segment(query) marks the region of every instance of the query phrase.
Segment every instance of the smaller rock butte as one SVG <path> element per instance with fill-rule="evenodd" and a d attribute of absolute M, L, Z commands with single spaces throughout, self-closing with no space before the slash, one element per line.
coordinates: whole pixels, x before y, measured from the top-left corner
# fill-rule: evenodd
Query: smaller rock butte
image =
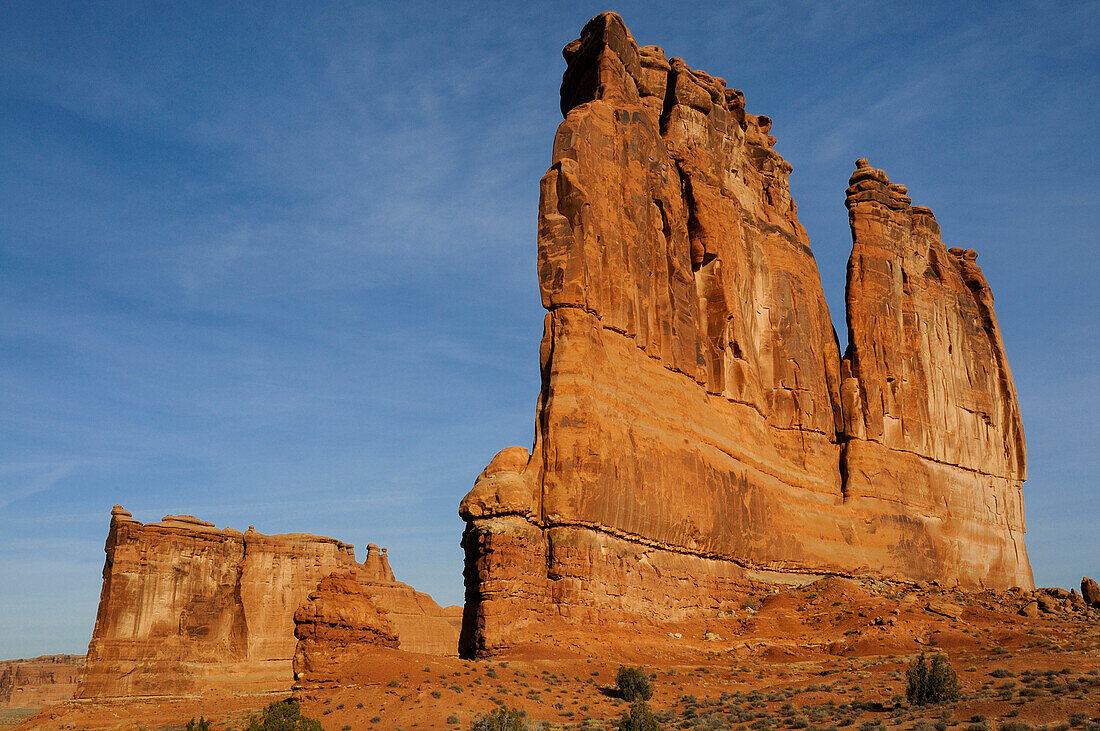
<path fill-rule="evenodd" d="M 382 555 L 372 543 L 368 548 L 368 557 L 362 568 L 332 575 L 324 579 L 294 614 L 298 644 L 294 659 L 294 677 L 298 684 L 335 684 L 348 676 L 347 667 L 354 666 L 373 647 L 387 647 L 409 652 L 443 656 L 457 656 L 463 608 L 456 606 L 441 608 L 430 596 L 394 579 Z"/>
<path fill-rule="evenodd" d="M 85 657 L 77 655 L 48 655 L 34 658 L 0 661 L 0 708 L 33 708 L 69 699 L 74 694 Z"/>
<path fill-rule="evenodd" d="M 438 606 L 429 598 L 394 580 L 385 549 L 369 546 L 365 564 L 356 563 L 353 545 L 330 538 L 298 533 L 265 536 L 250 526 L 245 533 L 229 528 L 219 530 L 211 523 L 186 515 L 168 515 L 159 523 L 142 524 L 118 504 L 112 509 L 100 604 L 77 698 L 188 694 L 206 690 L 261 691 L 290 689 L 296 645 L 294 614 L 321 582 L 334 573 L 362 576 L 364 590 L 378 600 L 382 612 L 394 611 L 398 635 L 407 634 L 406 642 L 430 652 L 442 648 L 447 638 L 437 629 Z M 404 592 L 414 593 L 419 601 L 405 601 Z M 457 647 L 457 631 L 452 629 L 452 647 Z"/>

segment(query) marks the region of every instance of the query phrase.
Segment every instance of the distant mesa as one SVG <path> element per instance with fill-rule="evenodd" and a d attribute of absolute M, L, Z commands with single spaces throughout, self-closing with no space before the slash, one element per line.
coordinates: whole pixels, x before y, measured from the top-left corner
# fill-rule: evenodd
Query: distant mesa
<path fill-rule="evenodd" d="M 733 606 L 751 582 L 802 582 L 824 575 L 939 582 L 964 588 L 1033 587 L 1025 545 L 1022 484 L 1026 476 L 1024 439 L 1017 399 L 987 283 L 971 250 L 945 247 L 930 209 L 912 205 L 907 189 L 861 158 L 848 184 L 846 203 L 854 243 L 847 274 L 848 349 L 841 355 L 809 242 L 788 187 L 791 166 L 775 151 L 770 118 L 746 112 L 744 94 L 655 46 L 639 46 L 616 13 L 594 17 L 563 51 L 567 64 L 561 86 L 562 121 L 554 141 L 552 164 L 541 182 L 538 221 L 538 275 L 546 314 L 541 352 L 542 383 L 533 450 L 511 447 L 494 458 L 463 501 L 466 600 L 461 649 L 466 656 L 491 653 L 537 637 L 556 621 L 676 620 L 706 615 Z"/>
<path fill-rule="evenodd" d="M 84 657 L 76 655 L 48 655 L 29 659 L 9 660 L 0 661 L 0 708 L 34 708 L 66 700 L 72 696 L 76 689 L 80 671 L 84 664 Z"/>
<path fill-rule="evenodd" d="M 118 504 L 112 508 L 100 604 L 86 664 L 81 675 L 77 698 L 179 695 L 213 689 L 232 691 L 290 690 L 293 680 L 293 664 L 297 647 L 295 621 L 300 605 L 311 606 L 323 581 L 334 574 L 357 577 L 365 597 L 377 607 L 378 621 L 388 626 L 396 645 L 427 653 L 457 654 L 458 610 L 451 610 L 451 618 L 428 597 L 395 580 L 385 550 L 371 544 L 364 564 L 357 563 L 352 544 L 304 533 L 264 535 L 251 526 L 245 533 L 185 515 L 167 515 L 158 523 L 142 524 Z"/>

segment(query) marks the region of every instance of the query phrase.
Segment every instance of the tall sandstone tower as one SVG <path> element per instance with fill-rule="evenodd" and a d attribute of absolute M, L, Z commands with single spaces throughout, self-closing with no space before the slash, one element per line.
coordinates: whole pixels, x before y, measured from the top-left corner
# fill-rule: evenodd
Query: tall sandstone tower
<path fill-rule="evenodd" d="M 541 352 L 542 380 L 534 448 L 507 448 L 493 459 L 463 501 L 466 601 L 461 651 L 480 655 L 537 636 L 541 622 L 631 616 L 661 620 L 708 615 L 734 602 L 750 582 L 785 581 L 825 574 L 942 581 L 967 587 L 1033 586 L 1023 538 L 1024 442 L 1018 407 L 988 288 L 971 250 L 946 249 L 930 210 L 911 205 L 904 188 L 860 160 L 846 197 L 854 240 L 847 287 L 848 352 L 841 357 L 809 243 L 788 187 L 789 165 L 774 151 L 769 118 L 746 113 L 742 93 L 652 46 L 639 47 L 617 14 L 605 13 L 591 20 L 563 52 L 567 63 L 561 89 L 562 122 L 555 137 L 552 166 L 541 182 L 538 265 L 545 319 Z"/>

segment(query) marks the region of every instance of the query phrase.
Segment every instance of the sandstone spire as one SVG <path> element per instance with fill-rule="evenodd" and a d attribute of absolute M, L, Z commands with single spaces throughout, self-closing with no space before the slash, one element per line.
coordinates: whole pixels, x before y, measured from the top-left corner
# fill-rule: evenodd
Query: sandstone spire
<path fill-rule="evenodd" d="M 770 119 L 748 113 L 741 92 L 653 46 L 639 47 L 617 14 L 604 13 L 591 20 L 563 53 L 568 64 L 560 90 L 564 119 L 555 138 L 552 165 L 540 184 L 538 271 L 546 316 L 541 356 L 543 377 L 534 449 L 510 448 L 497 455 L 462 502 L 467 594 L 462 647 L 468 653 L 485 652 L 531 636 L 536 617 L 630 615 L 664 619 L 704 614 L 735 600 L 747 581 L 817 573 L 873 575 L 1000 586 L 1031 583 L 1023 546 L 1019 489 L 1023 466 L 1022 432 L 987 288 L 971 259 L 943 253 L 949 277 L 890 304 L 880 299 L 875 270 L 849 277 L 849 323 L 858 331 L 843 368 L 812 252 L 788 188 L 789 165 L 775 152 Z M 862 349 L 878 335 L 864 325 L 884 306 L 895 315 L 924 307 L 953 349 L 928 355 L 927 367 L 951 371 L 923 391 L 908 387 L 890 408 L 870 400 L 894 387 L 885 374 Z M 929 253 L 931 216 L 911 208 L 902 188 L 859 168 L 849 196 L 857 258 L 899 226 Z M 919 352 L 934 347 L 903 328 L 893 342 Z M 917 493 L 905 487 L 914 475 L 923 481 Z M 921 406 L 923 393 L 940 400 Z"/>
<path fill-rule="evenodd" d="M 931 559 L 941 563 L 943 578 L 969 586 L 1031 585 L 1032 578 L 1023 543 L 1024 522 L 1021 484 L 1026 477 L 1024 437 L 1015 390 L 994 311 L 992 294 L 971 250 L 944 247 L 933 213 L 927 207 L 911 205 L 905 186 L 892 184 L 885 173 L 860 159 L 851 177 L 846 199 L 854 244 L 848 267 L 846 298 L 849 344 L 842 366 L 845 379 L 845 491 L 849 502 L 896 500 L 927 521 L 930 538 L 920 551 L 898 554 L 900 569 L 907 575 L 923 576 Z"/>

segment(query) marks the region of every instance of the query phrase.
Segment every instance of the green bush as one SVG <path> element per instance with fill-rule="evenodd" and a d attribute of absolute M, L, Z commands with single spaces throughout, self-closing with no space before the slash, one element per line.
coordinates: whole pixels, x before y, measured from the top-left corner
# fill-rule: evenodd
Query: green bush
<path fill-rule="evenodd" d="M 645 700 L 639 699 L 632 702 L 629 711 L 625 712 L 619 721 L 617 727 L 618 731 L 660 731 L 660 726 Z"/>
<path fill-rule="evenodd" d="M 527 731 L 529 727 L 521 710 L 501 707 L 496 709 L 488 715 L 482 715 L 477 718 L 470 727 L 470 731 Z"/>
<path fill-rule="evenodd" d="M 212 731 L 208 721 L 203 717 L 201 715 L 197 723 L 193 717 L 185 726 L 186 731 Z"/>
<path fill-rule="evenodd" d="M 919 706 L 957 701 L 960 695 L 957 676 L 946 656 L 939 654 L 933 656 L 930 666 L 923 653 L 909 664 L 906 674 L 907 683 L 906 690 L 906 698 L 910 704 Z"/>
<path fill-rule="evenodd" d="M 324 731 L 321 722 L 303 715 L 299 703 L 295 700 L 285 700 L 271 703 L 263 712 L 262 718 L 253 717 L 246 731 Z"/>
<path fill-rule="evenodd" d="M 632 703 L 636 700 L 648 701 L 652 696 L 653 691 L 648 677 L 641 667 L 631 668 L 620 666 L 616 679 L 616 688 L 621 698 Z"/>

